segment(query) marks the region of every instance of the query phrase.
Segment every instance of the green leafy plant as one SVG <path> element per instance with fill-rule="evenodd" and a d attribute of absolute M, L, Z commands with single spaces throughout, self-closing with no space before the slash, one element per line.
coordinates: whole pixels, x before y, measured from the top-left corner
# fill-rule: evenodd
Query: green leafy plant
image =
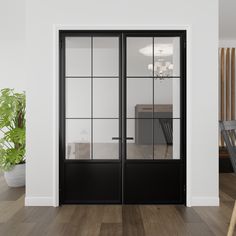
<path fill-rule="evenodd" d="M 13 89 L 5 88 L 0 91 L 0 168 L 4 171 L 8 171 L 12 169 L 15 165 L 19 164 L 23 164 L 25 161 L 25 117 L 26 103 L 25 92 L 21 93 L 16 93 Z"/>

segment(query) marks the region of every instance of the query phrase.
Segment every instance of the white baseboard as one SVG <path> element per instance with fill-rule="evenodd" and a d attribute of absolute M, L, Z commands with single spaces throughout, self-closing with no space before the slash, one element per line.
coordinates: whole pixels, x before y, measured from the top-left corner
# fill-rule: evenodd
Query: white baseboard
<path fill-rule="evenodd" d="M 219 206 L 219 197 L 192 197 L 191 202 L 191 206 Z"/>
<path fill-rule="evenodd" d="M 25 197 L 25 206 L 55 206 L 54 201 L 55 200 L 51 197 Z M 187 206 L 219 206 L 219 198 L 217 197 L 194 197 L 191 199 L 191 203 Z"/>
<path fill-rule="evenodd" d="M 25 206 L 54 206 L 54 202 L 52 197 L 25 197 Z"/>

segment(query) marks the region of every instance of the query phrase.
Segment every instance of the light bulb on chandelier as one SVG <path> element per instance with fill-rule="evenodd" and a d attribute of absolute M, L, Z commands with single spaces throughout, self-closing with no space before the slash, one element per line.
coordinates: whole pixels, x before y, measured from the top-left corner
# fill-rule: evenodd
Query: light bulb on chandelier
<path fill-rule="evenodd" d="M 156 79 L 159 78 L 160 80 L 164 80 L 164 78 L 172 76 L 173 74 L 174 65 L 173 64 L 171 61 L 170 57 L 172 57 L 173 53 L 173 45 L 171 44 L 155 44 L 154 47 L 154 57 L 157 57 L 157 60 L 153 63 L 155 64 L 149 64 L 148 66 L 148 70 L 151 70 L 156 78 Z M 153 49 L 152 45 L 149 45 L 139 50 L 140 52 L 141 53 L 146 56 L 153 56 Z"/>

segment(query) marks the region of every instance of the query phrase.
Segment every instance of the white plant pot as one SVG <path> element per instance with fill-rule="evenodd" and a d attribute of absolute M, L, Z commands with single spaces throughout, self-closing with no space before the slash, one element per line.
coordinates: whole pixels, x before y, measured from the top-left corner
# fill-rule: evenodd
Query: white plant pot
<path fill-rule="evenodd" d="M 4 176 L 8 186 L 11 187 L 20 187 L 25 186 L 25 164 L 17 164 L 12 170 L 4 172 Z"/>

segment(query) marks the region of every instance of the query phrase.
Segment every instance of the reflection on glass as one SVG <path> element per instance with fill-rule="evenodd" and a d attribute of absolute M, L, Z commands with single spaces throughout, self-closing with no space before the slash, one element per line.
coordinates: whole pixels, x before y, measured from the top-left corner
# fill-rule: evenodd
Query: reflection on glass
<path fill-rule="evenodd" d="M 127 137 L 133 137 L 133 140 L 127 140 L 127 159 L 153 159 L 153 131 L 152 133 L 153 127 L 153 120 L 151 119 L 127 119 Z"/>
<path fill-rule="evenodd" d="M 152 70 L 151 72 L 148 68 L 148 64 L 149 65 L 153 63 L 153 59 L 152 55 L 142 53 L 142 49 L 150 45 L 152 45 L 153 41 L 152 37 L 128 37 L 127 40 L 127 75 L 130 76 L 152 76 Z"/>
<path fill-rule="evenodd" d="M 87 119 L 67 119 L 66 122 L 66 159 L 91 159 L 91 133 L 90 128 L 91 124 L 91 120 Z"/>
<path fill-rule="evenodd" d="M 118 102 L 119 94 L 119 79 L 117 78 L 108 78 L 102 79 L 98 78 L 94 78 L 93 83 L 93 117 L 96 118 L 118 118 L 119 116 L 119 100 Z"/>
<path fill-rule="evenodd" d="M 65 53 L 66 72 L 66 76 L 91 76 L 91 38 L 89 37 L 67 37 L 66 40 L 65 44 L 66 48 Z"/>
<path fill-rule="evenodd" d="M 118 48 L 119 44 L 119 38 L 117 37 L 94 37 L 93 40 L 93 75 L 96 76 L 118 76 L 119 68 L 119 52 Z"/>
<path fill-rule="evenodd" d="M 135 118 L 139 117 L 138 113 L 139 113 L 141 107 L 145 107 L 143 105 L 150 105 L 152 109 L 153 97 L 153 82 L 152 78 L 130 78 L 128 79 L 127 80 L 127 117 L 130 118 Z M 143 112 L 144 111 L 149 112 L 147 113 L 151 116 L 148 118 L 152 118 L 152 110 L 148 109 L 149 108 L 144 108 Z M 145 117 L 141 117 L 139 118 L 143 118 Z"/>
<path fill-rule="evenodd" d="M 178 119 L 166 118 L 163 118 L 159 119 L 155 119 L 154 122 L 154 159 L 180 159 L 180 120 Z"/>
<path fill-rule="evenodd" d="M 115 137 L 119 137 L 119 133 L 118 129 L 119 121 L 118 119 L 97 119 L 93 120 L 93 159 L 118 159 L 119 157 L 119 140 L 114 140 L 111 138 Z"/>
<path fill-rule="evenodd" d="M 180 42 L 179 37 L 159 37 L 154 39 L 154 67 L 153 69 L 153 65 L 149 65 L 149 68 L 152 72 L 154 68 L 154 71 L 155 76 L 165 77 L 174 76 L 179 76 L 180 74 Z"/>
<path fill-rule="evenodd" d="M 66 117 L 69 118 L 90 118 L 91 116 L 91 79 L 89 78 L 67 78 L 66 81 Z"/>
<path fill-rule="evenodd" d="M 168 79 L 167 78 L 163 80 L 156 78 L 158 79 L 154 79 L 154 103 L 156 108 L 160 107 L 158 108 L 159 112 L 155 112 L 155 117 L 158 118 L 163 118 L 168 117 L 179 118 L 180 116 L 180 78 Z"/>

